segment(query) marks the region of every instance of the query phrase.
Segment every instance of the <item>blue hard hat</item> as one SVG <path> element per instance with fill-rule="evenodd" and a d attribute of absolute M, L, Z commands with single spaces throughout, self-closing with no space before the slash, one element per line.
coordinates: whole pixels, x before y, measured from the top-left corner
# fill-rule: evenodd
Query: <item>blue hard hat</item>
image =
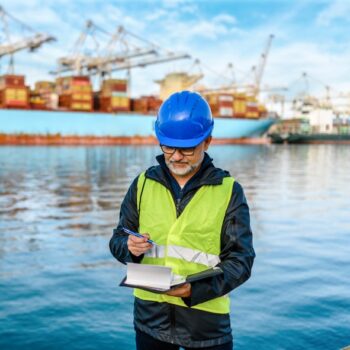
<path fill-rule="evenodd" d="M 213 129 L 214 123 L 209 105 L 203 97 L 198 93 L 187 91 L 181 91 L 173 94 L 163 102 L 159 110 L 155 126 L 155 132 L 160 144 L 172 147 L 195 147 L 211 135 Z"/>

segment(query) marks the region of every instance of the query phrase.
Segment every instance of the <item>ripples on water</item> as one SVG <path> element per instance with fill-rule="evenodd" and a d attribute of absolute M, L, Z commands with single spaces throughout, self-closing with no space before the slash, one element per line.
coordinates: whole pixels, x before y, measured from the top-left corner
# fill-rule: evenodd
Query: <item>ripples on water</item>
<path fill-rule="evenodd" d="M 118 218 L 118 209 L 130 183 L 137 174 L 155 162 L 154 156 L 158 153 L 158 147 L 0 147 L 0 349 L 30 349 L 134 349 L 132 318 L 132 290 L 116 287 L 125 269 L 113 259 L 109 252 L 108 242 Z M 323 145 L 313 146 L 277 146 L 212 146 L 209 152 L 217 166 L 228 169 L 243 186 L 250 204 L 255 247 L 257 255 L 251 279 L 231 294 L 232 304 L 232 324 L 237 349 L 338 349 L 350 344 L 350 270 L 350 221 L 349 217 L 350 177 L 350 150 L 348 146 Z"/>

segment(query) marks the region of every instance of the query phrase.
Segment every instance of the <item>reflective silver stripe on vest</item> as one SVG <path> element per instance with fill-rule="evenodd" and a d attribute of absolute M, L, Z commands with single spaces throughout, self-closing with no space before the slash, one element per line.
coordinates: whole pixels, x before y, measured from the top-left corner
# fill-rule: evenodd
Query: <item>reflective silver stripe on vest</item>
<path fill-rule="evenodd" d="M 158 245 L 153 245 L 151 249 L 146 252 L 145 255 L 146 257 L 155 258 L 164 258 L 165 256 L 165 252 L 166 246 Z"/>
<path fill-rule="evenodd" d="M 209 267 L 213 267 L 217 265 L 220 261 L 220 260 L 219 256 L 202 252 L 200 251 L 189 248 L 181 247 L 182 246 L 169 245 L 168 247 L 168 251 L 167 255 L 170 257 L 181 259 L 190 262 L 202 264 Z"/>
<path fill-rule="evenodd" d="M 181 246 L 169 245 L 168 248 L 168 252 L 167 256 L 174 258 L 180 259 L 189 262 L 198 263 L 209 267 L 213 267 L 217 265 L 220 261 L 219 256 L 202 252 L 194 249 L 182 247 Z M 165 256 L 166 246 L 154 245 L 150 250 L 145 253 L 145 257 L 156 258 L 164 258 Z"/>

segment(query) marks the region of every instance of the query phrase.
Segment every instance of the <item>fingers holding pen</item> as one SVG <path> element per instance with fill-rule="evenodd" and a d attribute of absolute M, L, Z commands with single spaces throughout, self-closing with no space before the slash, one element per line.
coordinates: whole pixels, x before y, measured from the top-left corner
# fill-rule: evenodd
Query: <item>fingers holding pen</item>
<path fill-rule="evenodd" d="M 127 243 L 128 248 L 131 253 L 136 256 L 139 256 L 143 254 L 152 247 L 152 244 L 147 242 L 148 238 L 149 240 L 149 235 L 147 234 L 143 234 L 144 237 L 137 237 L 130 235 L 129 235 Z"/>
<path fill-rule="evenodd" d="M 141 238 L 130 236 L 128 238 L 128 247 L 132 247 L 143 248 L 151 247 L 151 244 L 147 242 L 147 239 L 145 238 Z"/>

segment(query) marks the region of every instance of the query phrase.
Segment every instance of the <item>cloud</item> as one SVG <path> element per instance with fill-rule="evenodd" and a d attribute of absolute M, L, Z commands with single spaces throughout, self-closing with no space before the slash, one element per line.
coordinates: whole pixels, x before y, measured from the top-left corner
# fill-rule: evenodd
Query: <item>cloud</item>
<path fill-rule="evenodd" d="M 206 39 L 215 40 L 234 33 L 239 30 L 234 25 L 236 21 L 234 17 L 221 14 L 210 19 L 202 18 L 197 19 L 191 18 L 187 19 L 173 18 L 164 19 L 162 26 L 164 35 L 164 31 L 167 36 L 171 38 L 175 41 L 182 41 L 187 43 L 195 40 Z"/>
<path fill-rule="evenodd" d="M 164 0 L 162 3 L 162 5 L 166 8 L 179 8 L 184 5 L 190 3 L 190 1 L 186 0 Z"/>
<path fill-rule="evenodd" d="M 345 0 L 337 0 L 333 1 L 325 8 L 319 13 L 316 19 L 316 23 L 319 25 L 324 26 L 329 26 L 333 21 L 341 19 L 347 21 L 349 21 L 350 6 L 350 2 Z"/>
<path fill-rule="evenodd" d="M 220 14 L 216 16 L 213 19 L 214 22 L 220 24 L 234 25 L 237 24 L 237 20 L 234 16 L 226 14 Z"/>
<path fill-rule="evenodd" d="M 161 8 L 145 16 L 145 20 L 148 21 L 152 22 L 165 17 L 169 14 L 168 13 L 165 9 Z"/>
<path fill-rule="evenodd" d="M 194 3 L 190 3 L 192 4 L 186 4 L 182 5 L 179 9 L 182 13 L 187 14 L 189 14 L 194 15 L 198 13 L 198 5 Z"/>

